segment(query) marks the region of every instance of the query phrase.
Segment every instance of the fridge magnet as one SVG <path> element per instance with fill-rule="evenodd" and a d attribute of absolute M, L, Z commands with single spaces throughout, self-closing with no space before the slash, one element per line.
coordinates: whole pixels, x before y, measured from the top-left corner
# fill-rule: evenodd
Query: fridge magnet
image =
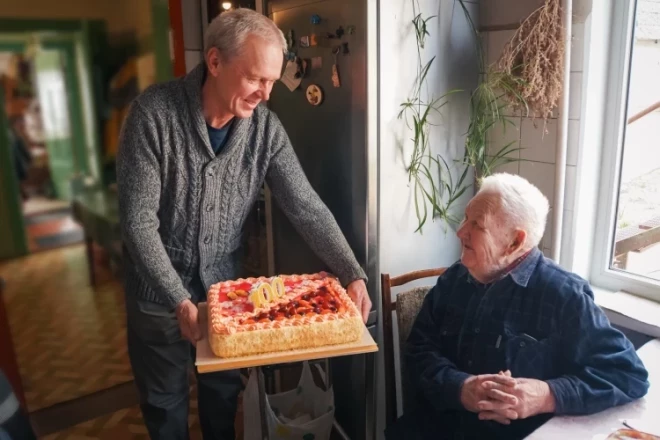
<path fill-rule="evenodd" d="M 348 42 L 344 42 L 343 44 L 342 42 L 342 53 L 345 54 L 349 54 L 349 47 Z"/>
<path fill-rule="evenodd" d="M 317 46 L 318 44 L 318 39 L 316 34 L 314 33 L 313 32 L 310 36 L 310 46 Z"/>
<path fill-rule="evenodd" d="M 321 88 L 318 85 L 312 84 L 307 87 L 306 92 L 306 97 L 309 103 L 314 106 L 317 106 L 321 104 L 323 100 L 323 93 Z"/>
<path fill-rule="evenodd" d="M 302 80 L 301 78 L 297 78 L 296 75 L 298 71 L 298 64 L 293 61 L 288 61 L 286 65 L 285 70 L 280 80 L 288 89 L 292 92 L 299 87 Z"/>
<path fill-rule="evenodd" d="M 313 14 L 310 19 L 311 23 L 315 25 L 317 25 L 321 23 L 321 17 L 317 14 Z"/>
<path fill-rule="evenodd" d="M 331 80 L 332 78 L 333 87 L 337 88 L 340 87 L 340 80 L 337 61 L 338 56 L 340 48 L 340 46 L 336 46 L 333 50 L 334 58 L 335 56 L 335 61 L 332 67 L 332 75 Z"/>
<path fill-rule="evenodd" d="M 300 47 L 305 48 L 309 47 L 310 45 L 310 41 L 309 36 L 304 36 L 300 38 Z"/>
<path fill-rule="evenodd" d="M 322 57 L 318 56 L 319 57 L 313 57 L 311 60 L 311 68 L 314 69 L 320 69 L 322 66 Z"/>
<path fill-rule="evenodd" d="M 341 39 L 344 34 L 344 30 L 342 26 L 339 26 L 335 32 L 336 37 L 340 39 Z"/>
<path fill-rule="evenodd" d="M 347 31 L 348 35 L 353 35 L 355 32 L 355 27 L 354 25 L 350 25 L 347 27 Z"/>

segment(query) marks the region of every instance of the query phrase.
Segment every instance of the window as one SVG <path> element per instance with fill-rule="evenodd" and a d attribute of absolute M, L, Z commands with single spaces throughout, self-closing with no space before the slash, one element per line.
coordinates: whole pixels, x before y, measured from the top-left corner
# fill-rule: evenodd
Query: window
<path fill-rule="evenodd" d="M 595 285 L 613 290 L 624 290 L 660 301 L 660 3 L 656 0 L 618 0 L 613 2 L 612 27 L 604 133 L 603 165 L 600 186 L 599 212 L 593 260 L 592 281 Z"/>

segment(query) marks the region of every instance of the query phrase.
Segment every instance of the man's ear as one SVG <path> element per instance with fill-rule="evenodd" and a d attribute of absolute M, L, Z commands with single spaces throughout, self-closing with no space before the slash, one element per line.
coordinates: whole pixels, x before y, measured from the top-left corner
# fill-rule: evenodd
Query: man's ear
<path fill-rule="evenodd" d="M 525 230 L 519 229 L 514 231 L 514 238 L 509 247 L 510 255 L 520 250 L 524 246 L 526 239 L 527 234 Z"/>
<path fill-rule="evenodd" d="M 223 65 L 222 59 L 220 53 L 218 49 L 213 47 L 209 49 L 206 55 L 206 62 L 208 70 L 214 77 L 217 76 L 222 69 Z"/>

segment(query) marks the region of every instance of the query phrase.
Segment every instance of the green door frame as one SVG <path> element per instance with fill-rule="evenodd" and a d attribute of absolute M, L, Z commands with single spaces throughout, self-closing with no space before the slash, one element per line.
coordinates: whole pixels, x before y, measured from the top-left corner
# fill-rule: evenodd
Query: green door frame
<path fill-rule="evenodd" d="M 67 39 L 63 39 L 60 41 L 50 41 L 46 40 L 42 42 L 42 47 L 47 50 L 56 50 L 62 52 L 64 64 L 63 69 L 66 83 L 69 115 L 69 119 L 71 130 L 73 147 L 74 165 L 76 172 L 85 175 L 89 175 L 89 161 L 88 152 L 86 148 L 86 143 L 82 105 L 80 90 L 80 84 L 77 70 L 75 46 L 73 35 L 69 35 Z"/>
<path fill-rule="evenodd" d="M 18 181 L 14 167 L 14 155 L 9 144 L 8 132 L 9 128 L 5 110 L 4 90 L 0 89 L 0 238 L 0 260 L 19 257 L 28 254 L 27 239 L 22 215 Z"/>

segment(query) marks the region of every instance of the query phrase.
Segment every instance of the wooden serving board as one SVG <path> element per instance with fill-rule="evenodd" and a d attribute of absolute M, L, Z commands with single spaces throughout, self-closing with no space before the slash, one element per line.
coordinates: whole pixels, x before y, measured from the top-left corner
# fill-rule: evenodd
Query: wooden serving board
<path fill-rule="evenodd" d="M 203 335 L 202 339 L 197 343 L 196 358 L 195 364 L 199 373 L 204 373 L 285 363 L 301 362 L 301 361 L 369 353 L 378 351 L 378 346 L 365 326 L 361 340 L 353 343 L 336 345 L 309 349 L 293 350 L 232 358 L 220 358 L 213 353 L 208 342 L 207 311 L 206 303 L 199 303 L 198 306 L 200 323 Z"/>

